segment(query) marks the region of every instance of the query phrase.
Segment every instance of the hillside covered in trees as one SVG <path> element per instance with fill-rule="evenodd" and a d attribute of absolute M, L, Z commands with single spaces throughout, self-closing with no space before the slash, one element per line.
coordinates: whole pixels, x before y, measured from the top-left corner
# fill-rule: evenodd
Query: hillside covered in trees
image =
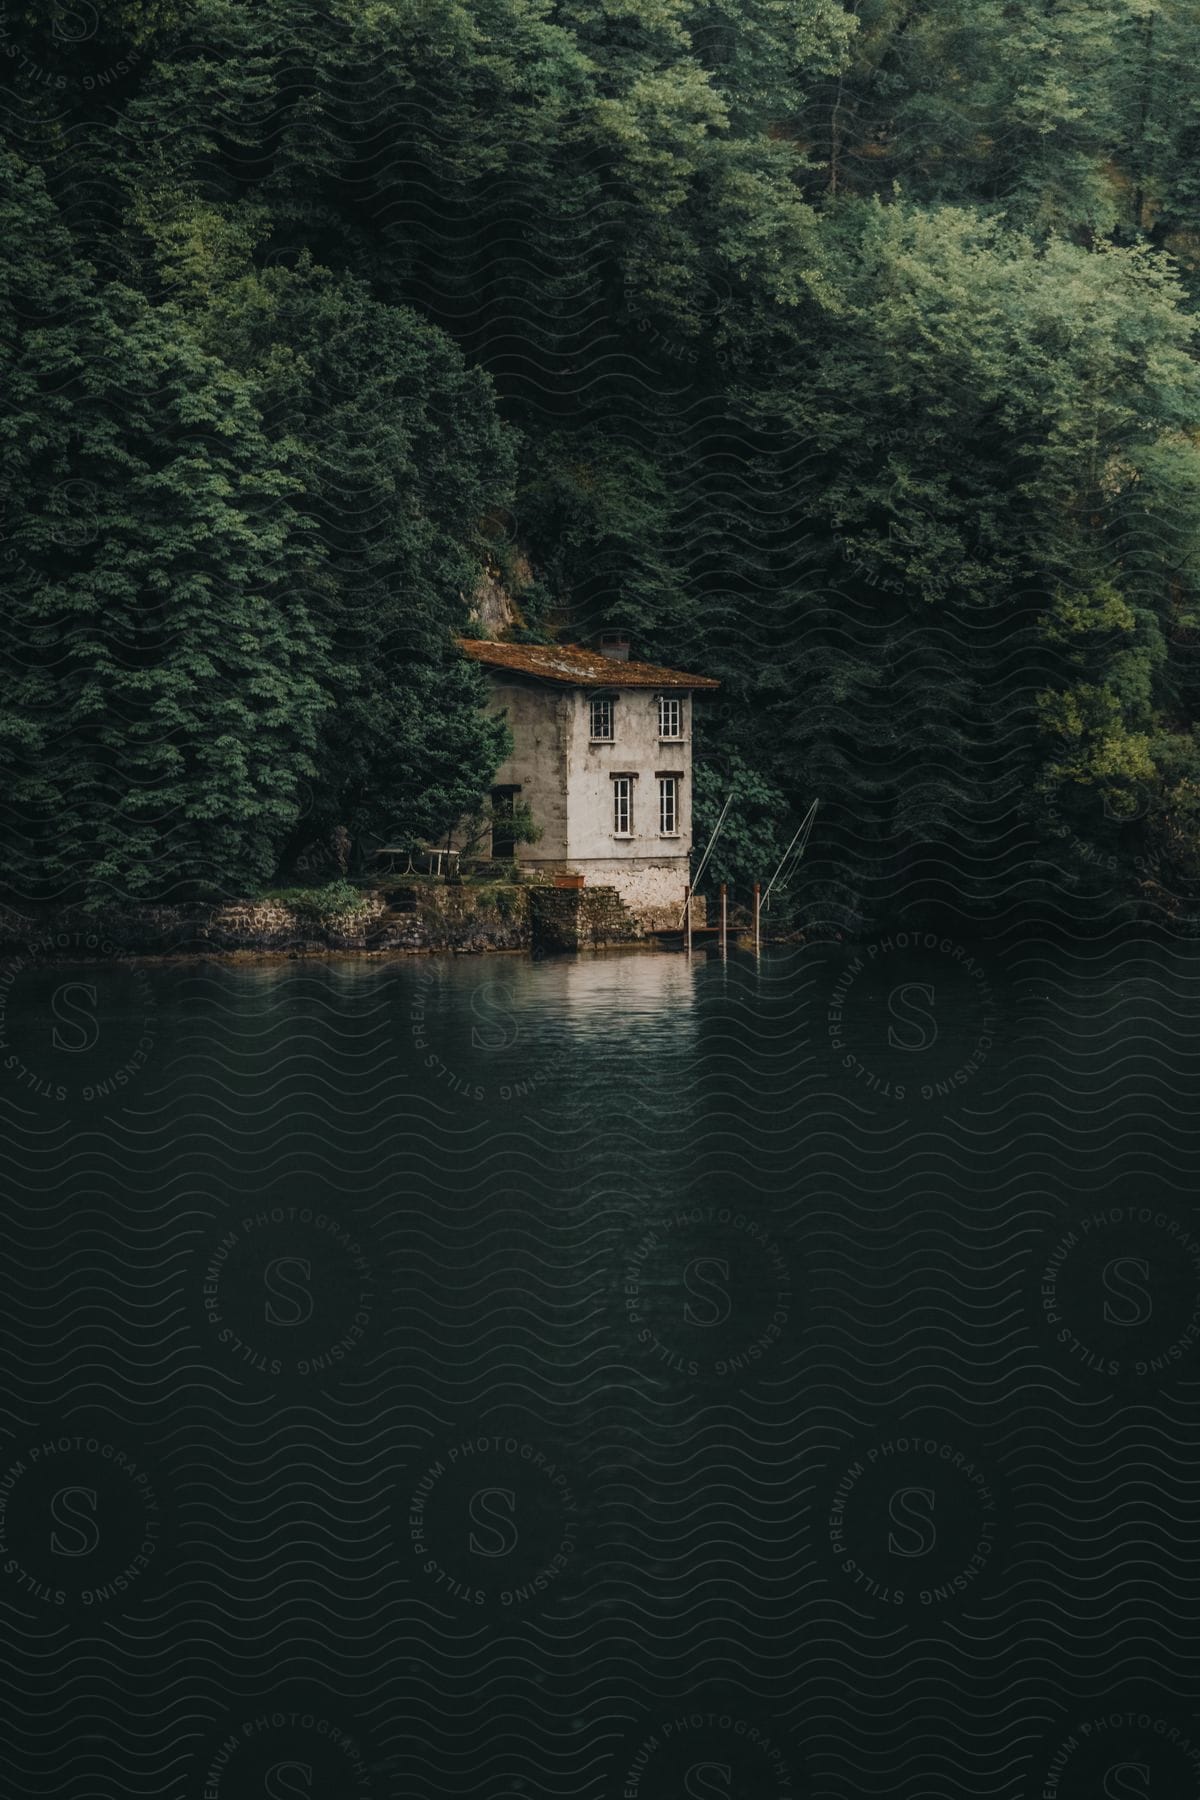
<path fill-rule="evenodd" d="M 560 0 L 74 0 L 14 4 L 0 29 L 4 81 L 0 575 L 4 596 L 0 863 L 14 899 L 175 899 L 256 892 L 339 826 L 357 841 L 435 836 L 488 786 L 504 734 L 479 711 L 482 679 L 453 646 L 484 573 L 508 587 L 534 640 L 626 627 L 642 656 L 721 678 L 697 741 L 700 831 L 732 787 L 734 823 L 713 874 L 741 883 L 766 873 L 813 797 L 823 806 L 795 902 L 848 925 L 947 909 L 983 921 L 1028 904 L 1094 918 L 1182 914 L 1200 897 L 1200 395 L 1194 322 L 1200 267 L 1200 14 L 1187 0 Z"/>

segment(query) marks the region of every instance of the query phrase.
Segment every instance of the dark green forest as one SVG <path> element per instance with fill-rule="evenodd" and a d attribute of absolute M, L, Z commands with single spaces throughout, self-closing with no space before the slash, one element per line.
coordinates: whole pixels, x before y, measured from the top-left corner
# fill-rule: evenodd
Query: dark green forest
<path fill-rule="evenodd" d="M 259 892 L 340 827 L 355 844 L 437 835 L 488 786 L 505 734 L 479 711 L 483 678 L 454 648 L 483 575 L 506 584 L 533 640 L 625 627 L 642 657 L 721 678 L 697 732 L 699 836 L 731 788 L 733 823 L 711 872 L 740 885 L 766 874 L 814 797 L 823 805 L 793 902 L 854 924 L 950 912 L 984 922 L 1026 906 L 1094 919 L 1190 915 L 1200 896 L 1200 393 L 1194 325 L 1200 260 L 1200 13 L 1189 0 L 483 0 L 162 0 L 13 4 L 0 21 L 4 87 L 0 574 L 4 595 L 1 862 L 7 893 L 25 901 L 173 900 Z"/>

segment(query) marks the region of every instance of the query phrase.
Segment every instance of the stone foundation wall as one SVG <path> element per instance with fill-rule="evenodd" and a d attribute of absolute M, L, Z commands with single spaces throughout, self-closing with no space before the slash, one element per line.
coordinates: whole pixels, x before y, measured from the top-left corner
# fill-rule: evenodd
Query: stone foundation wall
<path fill-rule="evenodd" d="M 585 874 L 588 890 L 607 887 L 614 890 L 643 930 L 678 927 L 681 922 L 688 875 L 687 858 L 674 857 L 653 859 L 574 860 L 569 866 Z M 703 916 L 694 914 L 693 923 L 703 923 Z"/>
<path fill-rule="evenodd" d="M 529 890 L 532 944 L 534 948 L 550 951 L 571 951 L 583 948 L 638 941 L 642 935 L 640 924 L 629 912 L 618 894 L 612 887 L 594 887 L 574 890 L 535 886 Z"/>

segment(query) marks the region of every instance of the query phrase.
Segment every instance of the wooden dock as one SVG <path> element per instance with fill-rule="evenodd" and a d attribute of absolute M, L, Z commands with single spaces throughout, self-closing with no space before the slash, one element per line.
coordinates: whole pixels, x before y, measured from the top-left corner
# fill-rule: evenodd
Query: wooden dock
<path fill-rule="evenodd" d="M 647 931 L 646 936 L 656 940 L 665 948 L 682 948 L 687 934 L 684 926 L 677 927 L 655 928 Z M 693 925 L 691 935 L 694 943 L 699 940 L 720 940 L 720 926 L 697 926 Z"/>

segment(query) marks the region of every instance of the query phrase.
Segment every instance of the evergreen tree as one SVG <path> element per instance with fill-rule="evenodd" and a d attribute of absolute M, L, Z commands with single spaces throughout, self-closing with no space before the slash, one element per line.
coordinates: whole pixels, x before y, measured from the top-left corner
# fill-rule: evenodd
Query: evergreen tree
<path fill-rule="evenodd" d="M 309 533 L 294 530 L 292 504 L 300 489 L 286 448 L 267 437 L 252 386 L 202 347 L 173 308 L 156 309 L 127 287 L 99 287 L 74 253 L 36 172 L 4 155 L 5 237 L 11 253 L 4 297 L 5 698 L 0 727 L 9 757 L 4 833 L 8 880 L 26 894 L 153 897 L 236 891 L 269 875 L 298 810 L 301 783 L 314 774 L 320 722 L 330 706 L 327 652 L 307 601 L 317 555 Z"/>

